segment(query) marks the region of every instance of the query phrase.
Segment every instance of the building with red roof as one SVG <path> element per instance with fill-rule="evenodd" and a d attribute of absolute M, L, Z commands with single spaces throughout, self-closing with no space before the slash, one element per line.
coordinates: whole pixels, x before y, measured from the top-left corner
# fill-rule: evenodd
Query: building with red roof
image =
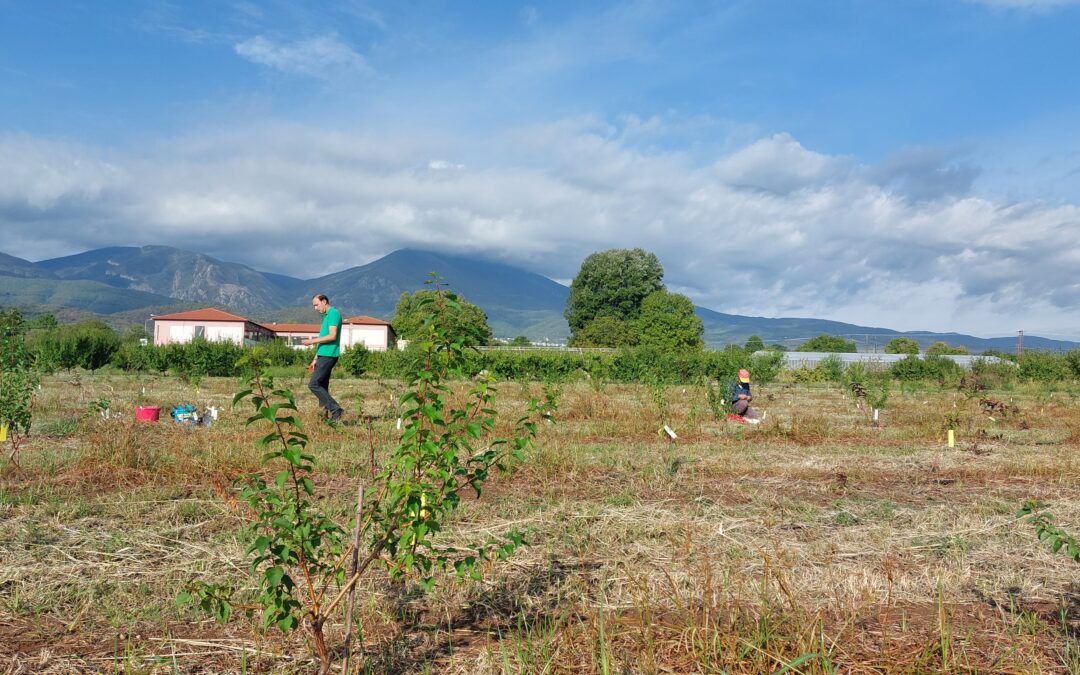
<path fill-rule="evenodd" d="M 394 347 L 396 343 L 395 335 L 391 323 L 368 316 L 363 315 L 343 319 L 341 342 L 341 348 L 344 349 L 362 343 L 368 350 L 383 351 Z M 283 339 L 291 346 L 298 348 L 303 346 L 299 343 L 304 339 L 318 336 L 322 322 L 309 324 L 285 323 L 270 323 L 266 324 L 277 336 Z"/>
<path fill-rule="evenodd" d="M 162 315 L 153 317 L 154 325 L 154 345 L 189 342 L 193 339 L 200 338 L 210 341 L 229 341 L 242 345 L 248 345 L 275 338 L 273 331 L 262 325 L 244 317 L 213 308 L 207 308 Z"/>
<path fill-rule="evenodd" d="M 226 340 L 242 345 L 249 345 L 265 340 L 280 338 L 295 348 L 302 348 L 301 340 L 319 335 L 322 323 L 258 323 L 244 317 L 213 308 L 207 308 L 152 317 L 154 322 L 154 345 L 185 343 L 197 338 L 213 341 Z M 343 349 L 362 343 L 370 350 L 382 351 L 393 347 L 396 343 L 392 326 L 388 322 L 362 315 L 343 319 L 341 345 Z"/>

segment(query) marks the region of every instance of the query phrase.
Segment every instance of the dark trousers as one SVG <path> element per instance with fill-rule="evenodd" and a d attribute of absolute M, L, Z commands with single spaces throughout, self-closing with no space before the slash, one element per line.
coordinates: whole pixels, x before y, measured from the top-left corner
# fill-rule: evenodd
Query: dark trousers
<path fill-rule="evenodd" d="M 314 370 L 309 382 L 309 389 L 317 398 L 322 408 L 332 415 L 343 409 L 329 393 L 329 384 L 332 370 L 338 361 L 337 357 L 318 356 L 316 362 Z"/>

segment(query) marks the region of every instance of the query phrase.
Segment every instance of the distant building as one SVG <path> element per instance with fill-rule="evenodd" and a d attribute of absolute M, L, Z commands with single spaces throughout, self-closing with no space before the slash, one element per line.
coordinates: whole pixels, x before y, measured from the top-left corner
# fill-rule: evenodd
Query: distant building
<path fill-rule="evenodd" d="M 186 343 L 197 337 L 210 341 L 229 341 L 239 345 L 248 345 L 275 338 L 273 331 L 262 325 L 246 318 L 216 309 L 208 308 L 157 316 L 153 317 L 154 325 L 154 344 L 159 346 L 174 343 Z"/>
<path fill-rule="evenodd" d="M 395 346 L 395 334 L 390 323 L 368 316 L 364 315 L 343 319 L 341 345 L 343 349 L 362 343 L 368 350 L 383 351 Z M 318 336 L 322 323 L 305 324 L 293 323 L 269 323 L 265 325 L 292 347 L 303 349 L 302 340 Z"/>
<path fill-rule="evenodd" d="M 200 309 L 154 317 L 154 345 L 189 342 L 196 337 L 211 341 L 228 341 L 241 345 L 250 345 L 269 339 L 280 338 L 294 348 L 303 348 L 302 340 L 318 336 L 322 323 L 303 324 L 297 323 L 258 323 L 244 317 L 215 309 Z M 364 315 L 343 319 L 341 343 L 342 349 L 362 343 L 368 350 L 383 351 L 395 345 L 395 334 L 390 323 Z"/>

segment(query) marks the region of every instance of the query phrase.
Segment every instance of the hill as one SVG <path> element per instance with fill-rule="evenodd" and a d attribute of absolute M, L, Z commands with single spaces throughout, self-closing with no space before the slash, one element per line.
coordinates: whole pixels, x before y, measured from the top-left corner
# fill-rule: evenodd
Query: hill
<path fill-rule="evenodd" d="M 94 281 L 27 278 L 0 276 L 0 306 L 31 308 L 42 306 L 52 306 L 77 309 L 96 314 L 110 314 L 149 306 L 172 304 L 176 300 L 148 292 L 117 288 Z"/>
<path fill-rule="evenodd" d="M 941 333 L 916 331 L 904 332 L 881 327 L 872 327 L 827 320 L 804 318 L 768 318 L 725 314 L 697 306 L 697 312 L 705 327 L 705 339 L 708 344 L 717 345 L 732 343 L 743 344 L 750 335 L 757 335 L 767 343 L 779 343 L 793 349 L 807 339 L 822 334 L 839 335 L 856 342 L 861 350 L 880 350 L 890 340 L 896 337 L 909 337 L 925 347 L 939 341 L 966 347 L 972 354 L 990 350 L 1013 352 L 1016 347 L 1016 336 L 983 338 L 953 332 Z M 1025 335 L 1025 348 L 1040 350 L 1068 350 L 1080 347 L 1079 343 Z"/>
<path fill-rule="evenodd" d="M 244 265 L 226 262 L 198 253 L 162 246 L 114 247 L 93 250 L 74 255 L 40 261 L 36 266 L 50 272 L 58 279 L 94 281 L 117 288 L 141 291 L 185 301 L 227 306 L 242 312 L 280 307 L 287 301 L 284 288 L 288 288 L 290 278 L 279 275 L 267 276 Z"/>
<path fill-rule="evenodd" d="M 0 276 L 8 276 L 24 278 L 52 278 L 54 275 L 47 270 L 40 267 L 29 261 L 13 256 L 4 253 L 0 253 Z"/>
<path fill-rule="evenodd" d="M 391 319 L 400 294 L 422 289 L 431 272 L 437 272 L 442 283 L 484 309 L 496 334 L 510 336 L 522 334 L 535 338 L 566 339 L 568 329 L 562 315 L 569 289 L 545 277 L 508 265 L 471 258 L 403 248 L 368 264 L 311 280 L 302 287 L 303 291 L 294 297 L 295 304 L 306 304 L 313 293 L 326 293 L 335 305 L 351 313 L 363 313 L 385 319 Z"/>
<path fill-rule="evenodd" d="M 296 322 L 315 321 L 308 299 L 316 293 L 326 293 L 346 314 L 364 314 L 391 320 L 400 294 L 424 288 L 430 272 L 437 272 L 442 282 L 485 310 L 496 337 L 525 335 L 534 340 L 563 341 L 570 334 L 563 313 L 570 289 L 541 275 L 501 263 L 464 256 L 409 249 L 398 250 L 367 264 L 308 280 L 258 271 L 245 265 L 222 261 L 204 254 L 162 246 L 104 248 L 34 263 L 0 252 L 0 305 L 34 309 L 53 307 L 106 315 L 110 324 L 125 321 L 140 325 L 149 315 L 202 306 L 217 306 L 262 321 Z M 697 306 L 710 347 L 743 342 L 752 335 L 793 348 L 803 340 L 825 332 L 854 339 L 863 348 L 881 348 L 891 337 L 908 336 L 925 346 L 940 340 L 978 353 L 989 349 L 1012 351 L 1016 344 L 1013 336 L 984 339 L 956 333 L 909 332 L 810 318 L 771 318 L 728 314 Z M 1080 344 L 1025 335 L 1025 345 L 1031 349 L 1075 349 Z"/>

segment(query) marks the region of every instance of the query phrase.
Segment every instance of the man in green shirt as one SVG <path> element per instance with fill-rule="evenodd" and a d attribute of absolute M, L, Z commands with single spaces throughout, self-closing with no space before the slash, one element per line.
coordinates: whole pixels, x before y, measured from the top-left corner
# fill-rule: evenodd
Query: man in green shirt
<path fill-rule="evenodd" d="M 318 338 L 303 339 L 302 344 L 307 346 L 318 345 L 316 353 L 308 367 L 312 372 L 309 387 L 330 419 L 336 421 L 341 419 L 344 410 L 329 393 L 329 384 L 332 371 L 340 355 L 340 344 L 342 317 L 339 310 L 331 306 L 325 293 L 312 297 L 312 307 L 324 317 Z"/>

